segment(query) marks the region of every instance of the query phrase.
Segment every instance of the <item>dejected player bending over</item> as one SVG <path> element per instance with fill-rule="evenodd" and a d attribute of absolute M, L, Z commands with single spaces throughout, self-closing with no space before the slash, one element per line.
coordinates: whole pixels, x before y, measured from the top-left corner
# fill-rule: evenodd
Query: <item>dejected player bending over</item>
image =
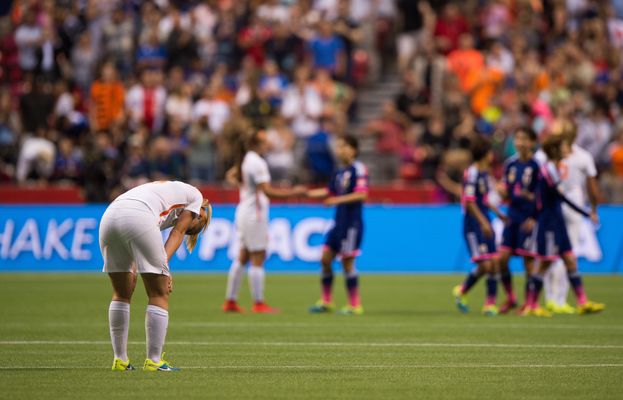
<path fill-rule="evenodd" d="M 169 296 L 172 291 L 172 281 L 168 263 L 187 235 L 187 250 L 192 251 L 196 244 L 200 233 L 209 225 L 212 212 L 210 204 L 195 187 L 179 181 L 160 181 L 141 185 L 117 197 L 109 206 L 102 217 L 99 230 L 100 247 L 104 261 L 103 271 L 108 273 L 113 287 L 113 295 L 109 310 L 109 325 L 114 356 L 112 371 L 134 370 L 128 358 L 127 349 L 131 300 L 137 281 L 137 271 L 141 276 L 149 299 L 145 319 L 147 357 L 143 369 L 147 371 L 172 371 L 177 370 L 163 359 L 163 350 L 168 324 L 168 308 Z M 163 244 L 161 231 L 172 227 L 168 240 Z"/>

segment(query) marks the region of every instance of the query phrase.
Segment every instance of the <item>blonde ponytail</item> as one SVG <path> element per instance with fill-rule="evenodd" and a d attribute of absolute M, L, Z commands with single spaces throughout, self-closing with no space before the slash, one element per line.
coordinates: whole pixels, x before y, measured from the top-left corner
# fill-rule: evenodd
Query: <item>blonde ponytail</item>
<path fill-rule="evenodd" d="M 208 199 L 204 199 L 202 206 L 205 210 L 205 215 L 202 219 L 202 226 L 201 230 L 197 233 L 192 235 L 188 235 L 186 241 L 186 246 L 189 252 L 192 253 L 198 241 L 199 236 L 203 233 L 210 223 L 212 215 L 212 208 L 210 203 Z"/>

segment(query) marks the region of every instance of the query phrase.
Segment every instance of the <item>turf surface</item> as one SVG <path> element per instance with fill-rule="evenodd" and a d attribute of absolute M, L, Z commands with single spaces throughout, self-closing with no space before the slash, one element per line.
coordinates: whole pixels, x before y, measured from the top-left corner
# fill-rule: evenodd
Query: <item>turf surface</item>
<path fill-rule="evenodd" d="M 550 319 L 525 318 L 512 315 L 486 319 L 475 311 L 461 316 L 454 308 L 449 291 L 461 276 L 363 276 L 362 297 L 366 311 L 365 316 L 310 315 L 305 311 L 318 297 L 317 276 L 268 276 L 269 303 L 283 309 L 280 315 L 223 315 L 220 310 L 226 277 L 219 275 L 177 275 L 171 304 L 167 359 L 184 370 L 174 374 L 147 374 L 140 370 L 126 373 L 109 372 L 112 359 L 107 326 L 107 312 L 110 288 L 104 275 L 0 275 L 0 398 L 60 398 L 64 399 L 169 398 L 307 399 L 488 398 L 621 398 L 623 375 L 623 277 L 588 277 L 585 284 L 590 297 L 607 303 L 607 311 L 597 316 L 561 316 Z M 144 359 L 144 291 L 138 287 L 132 309 L 130 357 L 138 367 Z M 470 297 L 475 309 L 479 308 L 483 296 L 481 283 Z M 337 304 L 345 302 L 341 279 L 337 279 Z M 247 289 L 243 287 L 242 305 L 249 305 Z"/>

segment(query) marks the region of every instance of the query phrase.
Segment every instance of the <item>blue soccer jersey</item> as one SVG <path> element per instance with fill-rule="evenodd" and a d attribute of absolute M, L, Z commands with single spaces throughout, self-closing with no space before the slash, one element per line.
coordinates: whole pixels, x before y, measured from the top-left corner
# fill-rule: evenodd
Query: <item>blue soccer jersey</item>
<path fill-rule="evenodd" d="M 536 239 L 536 248 L 539 258 L 550 260 L 556 259 L 561 256 L 572 252 L 572 247 L 568 235 L 562 210 L 563 196 L 560 194 L 559 187 L 561 180 L 558 169 L 554 163 L 550 161 L 541 167 L 539 178 L 537 203 L 538 209 L 538 213 Z"/>
<path fill-rule="evenodd" d="M 533 158 L 527 161 L 520 160 L 518 156 L 513 156 L 506 163 L 504 171 L 503 182 L 507 192 L 509 201 L 508 216 L 508 221 L 504 229 L 501 248 L 518 255 L 527 256 L 534 256 L 534 236 L 532 231 L 524 231 L 523 224 L 528 218 L 535 217 L 536 213 L 536 192 L 538 183 L 539 165 Z"/>
<path fill-rule="evenodd" d="M 488 172 L 479 170 L 475 165 L 471 165 L 464 173 L 462 195 L 462 204 L 465 206 L 467 202 L 474 202 L 484 216 L 489 220 L 488 194 L 490 190 L 489 177 Z M 464 216 L 464 235 L 472 260 L 476 262 L 492 258 L 496 255 L 495 238 L 485 236 L 477 219 L 465 209 Z"/>
<path fill-rule="evenodd" d="M 335 221 L 335 225 L 327 235 L 326 242 L 326 246 L 342 257 L 352 257 L 359 254 L 363 235 L 363 202 L 354 202 L 336 206 Z M 358 161 L 355 162 L 349 166 L 341 168 L 334 172 L 328 188 L 329 192 L 334 196 L 338 196 L 361 192 L 367 192 L 369 184 L 368 172 L 366 166 Z"/>

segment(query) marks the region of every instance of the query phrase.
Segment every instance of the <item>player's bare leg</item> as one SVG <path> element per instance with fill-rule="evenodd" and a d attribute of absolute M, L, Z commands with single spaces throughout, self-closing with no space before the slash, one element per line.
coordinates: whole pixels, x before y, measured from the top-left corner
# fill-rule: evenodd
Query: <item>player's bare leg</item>
<path fill-rule="evenodd" d="M 117 273 L 109 273 L 110 280 L 113 288 L 112 300 L 109 307 L 109 326 L 111 341 L 114 353 L 113 370 L 120 371 L 132 370 L 135 368 L 130 364 L 127 352 L 127 346 L 130 317 L 130 306 L 131 300 L 137 281 L 137 274 L 130 272 L 121 272 Z"/>
<path fill-rule="evenodd" d="M 148 304 L 145 319 L 147 358 L 144 366 L 144 370 L 151 371 L 170 371 L 174 370 L 166 361 L 162 360 L 163 349 L 167 332 L 169 316 L 168 312 L 169 298 L 172 288 L 172 278 L 166 275 L 147 273 L 142 273 L 141 277 L 145 286 L 146 291 L 148 298 Z"/>
<path fill-rule="evenodd" d="M 237 300 L 246 265 L 249 263 L 250 256 L 246 248 L 241 247 L 237 258 L 232 263 L 229 270 L 227 283 L 226 300 L 222 307 L 223 312 L 231 312 L 240 313 L 244 312 L 244 309 L 238 305 Z"/>
<path fill-rule="evenodd" d="M 324 248 L 321 259 L 321 299 L 313 306 L 308 310 L 312 313 L 324 313 L 333 311 L 334 307 L 332 300 L 332 290 L 334 278 L 333 269 L 333 263 L 337 254 L 328 248 Z"/>

